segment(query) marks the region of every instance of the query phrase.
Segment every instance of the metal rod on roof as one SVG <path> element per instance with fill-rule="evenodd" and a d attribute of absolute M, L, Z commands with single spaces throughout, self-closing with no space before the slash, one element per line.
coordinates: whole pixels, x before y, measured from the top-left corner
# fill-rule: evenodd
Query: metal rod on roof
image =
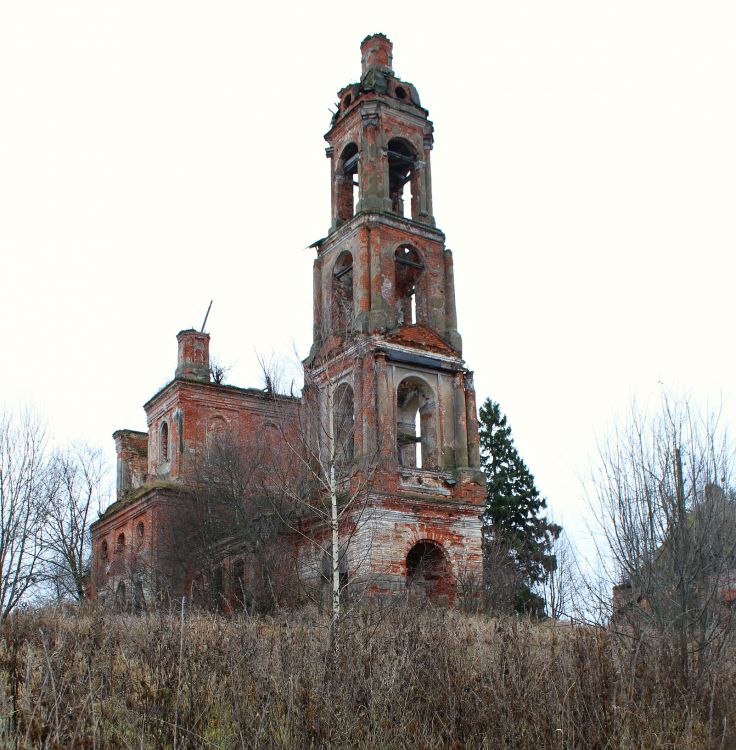
<path fill-rule="evenodd" d="M 204 332 L 205 326 L 212 306 L 213 300 L 210 300 L 210 302 L 205 315 L 200 332 Z"/>

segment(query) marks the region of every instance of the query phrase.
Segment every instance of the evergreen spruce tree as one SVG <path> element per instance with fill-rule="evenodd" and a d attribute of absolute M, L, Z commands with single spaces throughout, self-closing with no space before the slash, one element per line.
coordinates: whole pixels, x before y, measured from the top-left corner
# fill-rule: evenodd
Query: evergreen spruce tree
<path fill-rule="evenodd" d="M 514 593 L 512 605 L 516 611 L 544 615 L 544 600 L 533 590 L 557 565 L 552 549 L 553 541 L 559 537 L 561 527 L 548 521 L 541 513 L 546 507 L 546 500 L 540 496 L 531 473 L 515 447 L 510 428 L 497 402 L 487 399 L 480 408 L 479 426 L 481 465 L 487 479 L 487 500 L 482 518 L 484 523 L 484 540 L 487 548 L 500 545 L 519 572 L 519 583 Z"/>

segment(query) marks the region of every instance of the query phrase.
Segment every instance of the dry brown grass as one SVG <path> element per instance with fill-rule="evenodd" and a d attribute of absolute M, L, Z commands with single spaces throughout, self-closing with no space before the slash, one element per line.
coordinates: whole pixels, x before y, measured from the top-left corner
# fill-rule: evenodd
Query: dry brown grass
<path fill-rule="evenodd" d="M 709 677 L 700 689 L 684 690 L 672 680 L 671 657 L 666 651 L 628 651 L 610 632 L 581 626 L 540 624 L 514 619 L 467 618 L 452 612 L 396 609 L 378 614 L 368 611 L 346 624 L 334 650 L 329 645 L 327 621 L 310 612 L 294 612 L 273 618 L 224 617 L 189 613 L 182 622 L 176 615 L 121 616 L 93 610 L 77 615 L 54 610 L 19 613 L 5 622 L 0 647 L 0 743 L 3 748 L 454 748 L 668 748 L 734 747 L 736 737 L 723 733 L 736 722 L 736 678 L 731 667 Z"/>

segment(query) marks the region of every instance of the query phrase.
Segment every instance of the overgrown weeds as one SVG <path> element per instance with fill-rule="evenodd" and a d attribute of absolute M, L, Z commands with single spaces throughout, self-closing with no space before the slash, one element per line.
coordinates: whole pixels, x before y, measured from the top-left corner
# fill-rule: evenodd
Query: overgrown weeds
<path fill-rule="evenodd" d="M 672 676 L 672 654 L 663 649 L 629 647 L 610 631 L 582 626 L 464 616 L 444 610 L 395 608 L 379 615 L 369 610 L 343 625 L 333 649 L 330 644 L 328 620 L 310 612 L 294 612 L 274 617 L 226 617 L 201 613 L 154 613 L 139 617 L 116 615 L 95 608 L 77 614 L 50 609 L 17 613 L 4 623 L 0 648 L 0 743 L 7 748 L 422 748 L 497 748 L 688 748 L 733 747 L 736 737 L 727 733 L 736 721 L 736 671 L 731 663 L 712 676 L 702 690 L 683 690 Z"/>

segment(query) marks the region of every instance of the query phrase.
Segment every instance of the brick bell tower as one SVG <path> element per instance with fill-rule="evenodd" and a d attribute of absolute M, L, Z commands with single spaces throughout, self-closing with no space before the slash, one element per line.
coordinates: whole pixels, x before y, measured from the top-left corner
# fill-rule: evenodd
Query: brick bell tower
<path fill-rule="evenodd" d="M 380 33 L 362 41 L 362 79 L 338 92 L 339 106 L 326 137 L 331 168 L 331 222 L 329 235 L 314 244 L 314 343 L 305 365 L 305 399 L 314 394 L 323 420 L 327 414 L 336 454 L 353 478 L 373 467 L 367 487 L 369 511 L 356 526 L 347 555 L 350 576 L 369 575 L 374 596 L 415 591 L 434 599 L 452 601 L 468 579 L 479 581 L 482 566 L 480 509 L 485 497 L 485 481 L 481 470 L 473 374 L 465 368 L 456 314 L 452 255 L 433 217 L 430 159 L 434 128 L 414 86 L 399 79 L 392 69 L 392 42 Z"/>

